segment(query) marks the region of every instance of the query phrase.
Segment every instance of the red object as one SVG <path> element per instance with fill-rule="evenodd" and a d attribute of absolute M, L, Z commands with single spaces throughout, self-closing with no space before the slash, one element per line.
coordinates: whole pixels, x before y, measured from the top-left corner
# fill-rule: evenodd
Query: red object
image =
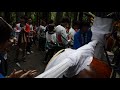
<path fill-rule="evenodd" d="M 18 26 L 16 24 L 16 30 L 18 30 Z"/>
<path fill-rule="evenodd" d="M 89 66 L 88 64 L 89 70 L 86 68 L 81 71 L 80 71 L 78 75 L 73 76 L 73 78 L 110 78 L 112 74 L 112 69 L 108 64 L 103 61 L 96 58 L 93 58 L 93 60 Z"/>
<path fill-rule="evenodd" d="M 61 35 L 57 35 L 59 36 L 56 38 L 58 38 L 58 42 L 61 43 L 62 43 Z"/>
<path fill-rule="evenodd" d="M 30 25 L 28 24 L 26 24 L 26 29 L 25 30 L 26 32 L 30 32 Z"/>

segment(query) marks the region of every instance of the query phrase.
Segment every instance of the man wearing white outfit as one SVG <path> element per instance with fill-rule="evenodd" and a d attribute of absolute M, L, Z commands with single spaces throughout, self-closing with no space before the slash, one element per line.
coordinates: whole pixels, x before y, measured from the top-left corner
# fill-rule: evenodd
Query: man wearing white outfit
<path fill-rule="evenodd" d="M 20 23 L 17 23 L 16 26 L 15 35 L 17 42 L 18 40 L 21 29 Z"/>
<path fill-rule="evenodd" d="M 46 46 L 45 44 L 46 48 L 46 53 L 44 63 L 48 63 L 49 61 L 53 56 L 55 52 L 57 44 L 56 43 L 56 33 L 54 31 L 54 24 L 50 24 L 47 26 L 46 39 Z M 49 55 L 49 59 L 48 57 Z"/>

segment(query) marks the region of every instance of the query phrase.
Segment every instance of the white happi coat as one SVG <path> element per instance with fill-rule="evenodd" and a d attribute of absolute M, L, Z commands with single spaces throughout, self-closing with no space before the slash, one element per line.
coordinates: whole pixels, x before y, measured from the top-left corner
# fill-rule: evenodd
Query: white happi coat
<path fill-rule="evenodd" d="M 45 32 L 46 28 L 47 27 L 41 25 L 40 24 L 38 33 L 39 37 L 46 38 Z"/>
<path fill-rule="evenodd" d="M 72 27 L 71 27 L 69 31 L 70 43 L 70 45 L 73 45 L 74 41 L 74 36 L 76 32 Z"/>
<path fill-rule="evenodd" d="M 20 27 L 20 23 L 18 23 L 17 25 L 16 23 L 15 35 L 17 41 L 18 41 L 19 35 L 20 31 L 21 33 L 22 28 Z"/>
<path fill-rule="evenodd" d="M 46 32 L 46 46 L 47 48 L 52 49 L 53 47 L 52 47 L 53 45 L 52 43 L 56 44 L 56 33 L 49 34 L 48 31 Z M 51 42 L 53 42 L 51 43 Z"/>
<path fill-rule="evenodd" d="M 94 56 L 99 59 L 104 60 L 106 60 L 106 58 L 104 54 L 104 48 L 103 48 L 106 43 L 105 39 L 105 35 L 111 33 L 112 29 L 112 19 L 108 18 L 105 18 L 95 17 L 93 25 L 91 28 L 92 34 L 92 40 L 98 40 L 99 42 L 96 47 L 95 49 L 95 53 Z"/>
<path fill-rule="evenodd" d="M 63 26 L 59 25 L 55 27 L 56 36 L 58 44 L 59 43 L 62 43 L 63 45 L 67 45 L 68 43 L 67 35 L 66 30 Z M 58 39 L 59 35 L 60 37 L 62 41 L 63 42 L 59 42 L 61 41 Z"/>
<path fill-rule="evenodd" d="M 104 52 L 103 49 L 103 47 L 105 43 L 105 34 L 107 34 L 111 32 L 110 27 L 111 29 L 112 19 L 105 18 L 95 17 L 93 25 L 91 28 L 92 32 L 92 41 L 85 45 L 81 47 L 76 50 L 68 49 L 64 49 L 66 50 L 57 56 L 52 58 L 50 62 L 48 64 L 44 72 L 45 73 L 43 73 L 36 77 L 34 78 L 62 78 L 63 74 L 64 75 L 67 77 L 71 77 L 78 74 L 79 72 L 85 68 L 90 69 L 86 66 L 88 65 L 92 62 L 93 58 L 93 56 L 94 56 L 99 59 L 101 59 Z"/>

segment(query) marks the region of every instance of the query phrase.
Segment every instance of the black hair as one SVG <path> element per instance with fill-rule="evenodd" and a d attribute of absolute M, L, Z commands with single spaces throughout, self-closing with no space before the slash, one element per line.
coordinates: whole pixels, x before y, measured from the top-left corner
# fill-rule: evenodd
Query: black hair
<path fill-rule="evenodd" d="M 25 23 L 27 23 L 28 19 L 28 17 L 24 15 L 25 16 L 23 16 L 20 18 L 25 20 Z"/>
<path fill-rule="evenodd" d="M 49 20 L 48 24 L 51 24 L 55 22 L 51 19 L 52 20 Z"/>
<path fill-rule="evenodd" d="M 54 29 L 54 24 L 51 24 L 47 26 L 48 32 L 52 32 Z"/>
<path fill-rule="evenodd" d="M 4 21 L 1 17 L 0 20 L 0 44 L 6 42 L 8 39 L 9 41 L 10 36 L 11 38 L 11 33 L 13 29 L 12 28 L 10 25 L 8 25 L 6 21 Z"/>
<path fill-rule="evenodd" d="M 76 25 L 80 26 L 80 21 L 73 20 L 72 25 L 74 27 Z"/>
<path fill-rule="evenodd" d="M 25 19 L 25 16 L 21 16 L 20 19 Z"/>
<path fill-rule="evenodd" d="M 83 22 L 80 22 L 80 29 L 85 26 L 90 27 L 90 23 L 85 21 L 81 21 Z"/>

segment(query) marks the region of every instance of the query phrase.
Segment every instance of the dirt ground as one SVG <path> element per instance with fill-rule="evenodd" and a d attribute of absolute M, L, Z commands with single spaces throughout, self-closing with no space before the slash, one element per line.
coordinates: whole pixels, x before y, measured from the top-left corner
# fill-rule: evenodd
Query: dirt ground
<path fill-rule="evenodd" d="M 8 61 L 7 59 L 8 65 L 8 76 L 14 69 L 19 70 L 22 68 L 23 69 L 27 70 L 34 69 L 38 71 L 38 75 L 44 71 L 46 65 L 44 64 L 43 63 L 44 58 L 45 56 L 45 52 L 41 51 L 38 50 L 37 46 L 33 45 L 33 49 L 34 53 L 33 54 L 27 55 L 25 61 L 26 59 L 26 62 L 22 62 L 22 61 L 19 63 L 21 67 L 21 68 L 15 63 L 14 61 L 16 49 L 16 46 L 11 47 L 10 51 L 8 53 Z M 21 56 L 20 57 L 21 59 Z"/>

